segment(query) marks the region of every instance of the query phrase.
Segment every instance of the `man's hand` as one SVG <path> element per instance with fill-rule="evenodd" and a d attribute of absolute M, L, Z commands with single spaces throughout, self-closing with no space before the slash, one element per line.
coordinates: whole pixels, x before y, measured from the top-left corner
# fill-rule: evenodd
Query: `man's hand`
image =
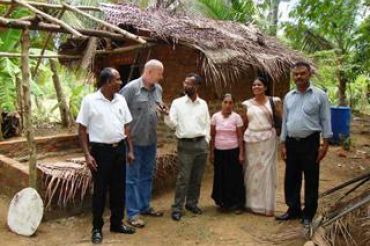
<path fill-rule="evenodd" d="M 86 162 L 87 166 L 92 172 L 96 172 L 97 170 L 97 166 L 96 162 L 94 158 L 91 154 L 87 154 L 85 157 Z"/>
<path fill-rule="evenodd" d="M 318 155 L 316 161 L 318 164 L 326 155 L 328 150 L 328 146 L 329 146 L 327 142 L 325 141 L 324 140 L 324 144 L 319 147 Z"/>
<path fill-rule="evenodd" d="M 166 105 L 162 104 L 158 102 L 156 103 L 157 105 L 157 110 L 161 113 L 165 115 L 168 115 L 169 114 L 169 110 Z"/>
<path fill-rule="evenodd" d="M 209 156 L 209 160 L 212 164 L 214 161 L 214 156 L 213 151 L 210 151 Z"/>
<path fill-rule="evenodd" d="M 241 153 L 239 155 L 239 163 L 242 165 L 244 165 L 245 160 L 244 155 L 245 154 Z"/>
<path fill-rule="evenodd" d="M 130 164 L 134 161 L 135 157 L 134 158 L 134 154 L 131 150 L 129 153 L 128 151 L 127 158 L 127 162 Z"/>
<path fill-rule="evenodd" d="M 280 152 L 281 150 L 281 158 L 284 160 L 288 159 L 287 158 L 287 152 L 286 148 L 285 143 L 281 143 Z"/>

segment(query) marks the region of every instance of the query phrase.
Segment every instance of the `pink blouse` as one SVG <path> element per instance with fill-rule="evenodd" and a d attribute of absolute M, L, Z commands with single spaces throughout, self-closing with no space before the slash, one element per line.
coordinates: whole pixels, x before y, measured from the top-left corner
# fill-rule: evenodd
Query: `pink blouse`
<path fill-rule="evenodd" d="M 233 149 L 238 147 L 237 128 L 243 126 L 243 121 L 239 114 L 232 112 L 226 119 L 221 112 L 217 112 L 212 116 L 211 121 L 211 125 L 215 126 L 216 131 L 215 138 L 215 148 L 220 150 L 224 150 Z"/>

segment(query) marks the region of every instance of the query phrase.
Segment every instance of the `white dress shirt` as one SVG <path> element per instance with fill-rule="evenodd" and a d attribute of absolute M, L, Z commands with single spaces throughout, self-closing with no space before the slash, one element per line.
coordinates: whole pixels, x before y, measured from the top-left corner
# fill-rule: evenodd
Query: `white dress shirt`
<path fill-rule="evenodd" d="M 173 101 L 170 110 L 169 115 L 164 117 L 165 124 L 171 128 L 176 130 L 175 134 L 177 138 L 193 138 L 202 136 L 206 137 L 208 143 L 210 139 L 210 118 L 207 103 L 202 99 L 198 97 L 194 102 L 186 95 Z"/>
<path fill-rule="evenodd" d="M 112 143 L 117 143 L 126 138 L 124 130 L 124 125 L 132 121 L 132 117 L 124 97 L 117 93 L 114 96 L 113 100 L 111 101 L 104 97 L 100 90 L 96 92 L 88 95 L 82 101 L 80 110 L 76 122 L 88 128 L 90 142 L 103 143 L 111 144 Z"/>

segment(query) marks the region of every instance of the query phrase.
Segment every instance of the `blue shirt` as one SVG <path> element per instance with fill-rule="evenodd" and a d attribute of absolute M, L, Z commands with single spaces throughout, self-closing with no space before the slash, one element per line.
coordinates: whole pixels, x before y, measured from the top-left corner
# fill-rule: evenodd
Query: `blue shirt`
<path fill-rule="evenodd" d="M 332 135 L 330 105 L 327 96 L 324 91 L 314 86 L 310 85 L 304 93 L 302 93 L 296 89 L 292 90 L 285 96 L 283 110 L 282 130 L 280 140 L 284 142 L 287 136 L 297 138 L 304 138 L 316 132 L 321 132 L 322 138 L 330 138 Z"/>
<path fill-rule="evenodd" d="M 156 143 L 157 139 L 156 130 L 158 118 L 156 110 L 157 103 L 162 103 L 162 90 L 161 86 L 156 82 L 153 87 L 148 90 L 144 85 L 142 78 L 141 77 L 137 79 L 130 82 L 125 86 L 121 89 L 120 94 L 124 96 L 133 118 L 132 122 L 130 124 L 131 133 L 133 142 L 134 145 L 145 146 L 151 145 Z"/>

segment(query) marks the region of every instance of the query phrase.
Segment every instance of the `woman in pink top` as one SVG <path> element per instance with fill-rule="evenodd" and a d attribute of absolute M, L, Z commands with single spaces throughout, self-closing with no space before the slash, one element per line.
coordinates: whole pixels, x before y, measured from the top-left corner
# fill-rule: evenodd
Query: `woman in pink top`
<path fill-rule="evenodd" d="M 233 112 L 234 103 L 231 94 L 226 94 L 223 99 L 222 106 L 222 110 L 213 115 L 211 121 L 211 140 L 210 144 L 211 148 L 210 156 L 214 164 L 214 179 L 212 197 L 217 205 L 222 209 L 234 210 L 238 212 L 242 211 L 245 201 L 245 192 L 243 178 L 243 165 L 244 161 L 243 142 L 243 123 L 242 119 L 237 113 Z"/>

